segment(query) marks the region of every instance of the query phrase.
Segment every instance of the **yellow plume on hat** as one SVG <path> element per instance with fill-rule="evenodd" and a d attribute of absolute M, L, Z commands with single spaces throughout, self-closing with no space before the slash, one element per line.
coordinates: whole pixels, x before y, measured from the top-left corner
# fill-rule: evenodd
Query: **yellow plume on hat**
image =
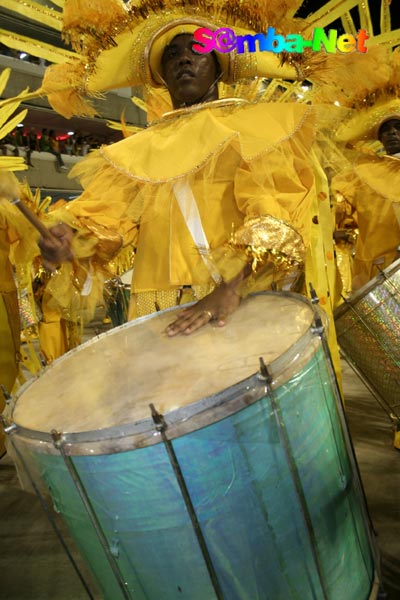
<path fill-rule="evenodd" d="M 63 36 L 70 43 L 78 54 L 76 60 L 50 66 L 46 71 L 41 90 L 55 110 L 67 117 L 77 114 L 94 115 L 89 99 L 110 90 L 126 87 L 156 87 L 162 85 L 159 68 L 162 52 L 174 32 L 191 33 L 199 27 L 206 27 L 212 30 L 223 27 L 232 27 L 237 35 L 252 34 L 265 31 L 268 25 L 275 26 L 280 33 L 289 32 L 293 23 L 293 16 L 303 0 L 261 0 L 244 3 L 239 0 L 134 0 L 125 4 L 122 0 L 89 0 L 84 2 L 77 0 L 65 0 L 63 15 Z M 226 54 L 218 54 L 224 82 L 230 84 L 258 77 L 298 79 L 298 71 L 294 65 L 283 65 L 280 57 L 271 52 L 257 52 L 238 54 L 234 51 Z"/>
<path fill-rule="evenodd" d="M 314 76 L 315 89 L 312 100 L 316 104 L 335 104 L 343 109 L 349 109 L 346 115 L 339 124 L 335 132 L 337 140 L 341 142 L 351 142 L 376 140 L 380 125 L 389 118 L 400 118 L 400 48 L 393 50 L 386 46 L 372 46 L 366 54 L 357 53 L 346 55 L 334 55 L 327 57 L 324 68 Z"/>
<path fill-rule="evenodd" d="M 400 30 L 391 30 L 390 0 L 381 0 L 381 17 L 379 26 L 372 22 L 369 6 L 377 0 L 326 0 L 320 8 L 310 14 L 306 0 L 128 0 L 50 0 L 44 6 L 32 0 L 1 0 L 6 9 L 61 32 L 65 41 L 72 45 L 73 50 L 62 49 L 0 29 L 0 40 L 5 44 L 56 64 L 47 69 L 42 87 L 31 93 L 31 97 L 47 95 L 54 109 L 68 117 L 74 114 L 94 116 L 96 112 L 90 104 L 90 98 L 101 96 L 104 92 L 122 87 L 143 87 L 145 97 L 157 94 L 161 89 L 156 67 L 149 65 L 165 42 L 174 24 L 183 23 L 189 28 L 190 24 L 205 23 L 210 30 L 229 26 L 239 35 L 263 33 L 269 25 L 275 28 L 278 34 L 299 34 L 307 40 L 315 28 L 326 28 L 340 19 L 345 31 L 355 36 L 359 26 L 369 32 L 368 55 L 374 45 L 394 46 L 400 43 Z M 255 78 L 287 82 L 306 79 L 311 80 L 325 69 L 324 52 L 306 52 L 287 54 L 283 65 L 283 57 L 270 52 L 218 55 L 226 84 L 238 95 L 252 89 Z M 288 93 L 283 96 L 289 101 L 297 100 Z M 342 57 L 346 63 L 355 57 L 347 55 Z M 301 8 L 303 19 L 296 18 L 297 11 Z M 326 71 L 332 74 L 334 70 L 328 67 Z M 220 96 L 225 85 L 220 84 Z"/>

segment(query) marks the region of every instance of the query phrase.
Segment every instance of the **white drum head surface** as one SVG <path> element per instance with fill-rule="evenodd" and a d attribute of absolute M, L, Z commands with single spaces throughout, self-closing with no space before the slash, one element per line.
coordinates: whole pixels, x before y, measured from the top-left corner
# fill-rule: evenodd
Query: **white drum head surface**
<path fill-rule="evenodd" d="M 54 429 L 68 433 L 98 430 L 150 418 L 149 404 L 153 403 L 159 412 L 164 414 L 218 393 L 256 373 L 259 369 L 259 357 L 269 364 L 290 349 L 309 329 L 314 317 L 310 304 L 294 295 L 268 293 L 249 297 L 229 319 L 225 327 L 218 327 L 212 322 L 189 336 L 168 337 L 164 332 L 168 324 L 176 319 L 175 310 L 163 311 L 113 329 L 73 350 L 53 363 L 35 380 L 22 389 L 14 407 L 13 420 L 17 425 L 31 430 L 48 432 Z"/>

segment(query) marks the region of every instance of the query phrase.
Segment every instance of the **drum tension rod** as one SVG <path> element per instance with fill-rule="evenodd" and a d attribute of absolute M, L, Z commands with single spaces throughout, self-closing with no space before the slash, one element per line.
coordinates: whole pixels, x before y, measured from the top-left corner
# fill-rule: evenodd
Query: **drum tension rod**
<path fill-rule="evenodd" d="M 276 426 L 292 481 L 293 487 L 298 500 L 302 519 L 309 539 L 310 547 L 317 573 L 323 600 L 329 600 L 328 592 L 326 588 L 325 581 L 319 557 L 316 550 L 317 546 L 313 523 L 308 508 L 303 488 L 303 484 L 298 472 L 291 448 L 288 433 L 286 427 L 281 415 L 280 408 L 275 392 L 272 386 L 272 377 L 262 357 L 260 357 L 260 376 L 265 380 L 266 386 L 266 392 L 270 401 L 272 412 L 274 415 Z"/>
<path fill-rule="evenodd" d="M 17 430 L 17 425 L 14 423 L 9 423 L 4 416 L 5 415 L 0 414 L 0 419 L 5 435 L 9 435 Z"/>
<path fill-rule="evenodd" d="M 204 560 L 211 584 L 215 593 L 216 600 L 224 600 L 224 597 L 213 562 L 196 513 L 184 476 L 172 443 L 166 433 L 167 425 L 165 422 L 164 415 L 158 412 L 152 402 L 149 406 L 151 411 L 151 415 L 156 427 L 156 430 L 160 432 L 167 454 L 185 505 L 201 552 Z"/>
<path fill-rule="evenodd" d="M 272 376 L 268 370 L 268 368 L 264 361 L 263 357 L 259 357 L 260 367 L 259 378 L 263 380 L 268 384 L 272 384 Z"/>
<path fill-rule="evenodd" d="M 312 284 L 311 281 L 309 284 L 311 299 L 312 304 L 319 304 L 319 299 L 315 289 Z"/>
<path fill-rule="evenodd" d="M 2 383 L 0 386 L 4 397 L 5 399 L 6 404 L 10 404 L 12 399 L 12 397 L 10 393 L 8 391 Z"/>
<path fill-rule="evenodd" d="M 17 429 L 17 425 L 10 422 L 9 417 L 7 418 L 4 413 L 0 415 L 0 420 L 5 434 L 9 435 Z M 2 383 L 0 386 L 5 400 L 6 406 L 10 405 L 12 401 L 12 396 L 8 391 Z"/>
<path fill-rule="evenodd" d="M 20 449 L 13 439 L 13 436 L 10 436 L 10 443 L 21 466 L 32 488 L 35 493 L 46 516 L 53 530 L 68 558 L 75 572 L 83 586 L 90 600 L 95 600 L 95 598 L 92 594 L 65 540 L 58 524 L 55 519 L 53 514 L 40 490 L 28 465 Z M 17 425 L 14 423 L 7 428 L 4 427 L 5 433 L 10 434 L 17 430 Z M 0 418 L 5 425 L 5 418 L 0 414 Z"/>
<path fill-rule="evenodd" d="M 166 430 L 167 426 L 165 422 L 164 417 L 161 413 L 158 412 L 154 406 L 155 405 L 151 403 L 149 406 L 151 411 L 151 415 L 157 431 L 162 432 Z"/>
<path fill-rule="evenodd" d="M 54 429 L 50 431 L 54 446 L 59 451 L 80 499 L 100 544 L 104 552 L 104 555 L 115 578 L 116 583 L 119 587 L 123 597 L 126 600 L 132 600 L 132 595 L 120 571 L 119 565 L 111 551 L 109 543 L 99 518 L 94 508 L 71 456 L 66 454 L 65 449 L 65 434 Z M 90 595 L 91 600 L 93 597 L 82 577 L 81 580 Z"/>
<path fill-rule="evenodd" d="M 316 310 L 314 310 L 314 323 L 313 332 L 321 336 L 325 330 L 322 319 Z M 315 289 L 310 281 L 309 285 L 311 298 L 311 302 L 314 306 L 319 304 L 319 299 Z"/>

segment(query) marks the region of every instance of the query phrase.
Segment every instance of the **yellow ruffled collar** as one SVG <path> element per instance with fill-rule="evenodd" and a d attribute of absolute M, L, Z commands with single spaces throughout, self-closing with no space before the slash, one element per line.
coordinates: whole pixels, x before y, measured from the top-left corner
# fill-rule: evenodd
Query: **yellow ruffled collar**
<path fill-rule="evenodd" d="M 104 147 L 99 151 L 108 164 L 127 177 L 150 183 L 158 183 L 172 181 L 202 168 L 211 158 L 215 157 L 229 145 L 234 145 L 235 149 L 243 160 L 248 162 L 254 160 L 263 153 L 285 143 L 296 133 L 299 141 L 306 149 L 311 147 L 314 136 L 314 113 L 312 107 L 295 103 L 250 103 L 229 99 L 203 104 L 169 113 L 154 125 L 137 133 L 117 144 Z"/>
<path fill-rule="evenodd" d="M 166 112 L 162 115 L 161 119 L 154 121 L 149 125 L 153 126 L 159 122 L 162 122 L 183 116 L 190 115 L 194 113 L 205 109 L 220 108 L 234 108 L 246 104 L 250 104 L 250 102 L 242 98 L 221 98 L 216 100 L 205 103 L 200 103 Z"/>
<path fill-rule="evenodd" d="M 375 193 L 394 202 L 399 202 L 399 196 L 398 191 L 400 187 L 400 158 L 395 156 L 386 155 L 382 157 L 377 156 L 361 157 L 355 167 L 355 171 L 362 182 L 369 186 Z"/>

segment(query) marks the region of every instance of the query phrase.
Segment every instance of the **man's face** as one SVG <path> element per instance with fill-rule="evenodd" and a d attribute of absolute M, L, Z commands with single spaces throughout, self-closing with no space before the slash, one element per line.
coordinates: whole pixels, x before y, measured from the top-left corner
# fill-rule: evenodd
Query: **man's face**
<path fill-rule="evenodd" d="M 213 99 L 218 98 L 215 84 L 218 77 L 218 68 L 214 57 L 211 53 L 203 54 L 196 53 L 192 47 L 194 42 L 192 34 L 182 34 L 175 37 L 164 50 L 162 58 L 162 75 L 172 99 L 175 108 Z"/>
<path fill-rule="evenodd" d="M 400 119 L 393 118 L 383 123 L 379 130 L 378 136 L 386 151 L 390 155 L 400 152 Z"/>

